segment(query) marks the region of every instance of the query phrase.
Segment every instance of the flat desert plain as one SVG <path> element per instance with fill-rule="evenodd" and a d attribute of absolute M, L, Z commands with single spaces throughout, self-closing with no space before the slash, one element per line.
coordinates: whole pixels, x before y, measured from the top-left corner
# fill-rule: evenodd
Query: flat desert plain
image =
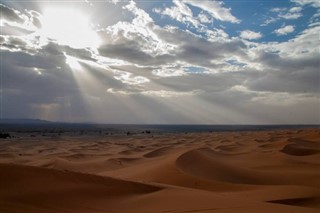
<path fill-rule="evenodd" d="M 113 136 L 109 135 L 97 136 L 71 136 L 66 135 L 51 137 L 36 136 L 32 137 L 17 137 L 0 141 L 0 212 L 47 213 L 60 212 L 69 213 L 136 212 L 140 213 L 153 212 L 173 213 L 188 212 L 282 212 L 320 212 L 320 129 L 314 128 L 306 129 L 289 129 L 262 131 L 221 132 L 165 134 L 149 134 Z"/>

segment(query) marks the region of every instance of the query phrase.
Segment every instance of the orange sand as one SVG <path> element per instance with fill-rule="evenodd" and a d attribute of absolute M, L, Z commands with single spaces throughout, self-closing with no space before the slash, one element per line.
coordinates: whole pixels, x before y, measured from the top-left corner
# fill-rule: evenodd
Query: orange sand
<path fill-rule="evenodd" d="M 189 212 L 299 212 L 320 212 L 320 129 L 303 129 L 301 130 L 286 130 L 251 132 L 223 132 L 156 135 L 108 136 L 85 137 L 63 136 L 56 138 L 45 137 L 25 138 L 17 138 L 0 141 L 0 212 L 30 212 L 34 213 L 55 212 L 77 213 L 86 212 L 92 213 L 105 212 L 164 212 L 168 213 Z"/>

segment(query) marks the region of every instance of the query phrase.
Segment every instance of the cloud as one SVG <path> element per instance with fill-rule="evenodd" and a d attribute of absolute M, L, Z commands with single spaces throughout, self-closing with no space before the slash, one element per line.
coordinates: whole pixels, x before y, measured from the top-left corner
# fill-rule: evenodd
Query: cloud
<path fill-rule="evenodd" d="M 231 9 L 229 8 L 224 7 L 224 3 L 221 1 L 207 1 L 189 0 L 182 0 L 182 2 L 199 8 L 209 13 L 214 19 L 219 19 L 217 20 L 224 21 L 234 23 L 241 23 L 239 22 L 241 21 L 231 14 Z"/>
<path fill-rule="evenodd" d="M 293 27 L 295 26 L 289 25 L 282 27 L 274 31 L 275 34 L 279 36 L 286 35 L 290 33 L 294 32 L 295 28 Z"/>
<path fill-rule="evenodd" d="M 138 85 L 146 83 L 150 81 L 148 78 L 141 76 L 133 76 L 132 73 L 121 71 L 115 71 L 115 76 L 114 78 L 120 81 L 125 84 L 132 85 Z"/>
<path fill-rule="evenodd" d="M 301 12 L 302 10 L 302 8 L 300 7 L 294 7 L 290 8 L 289 12 L 294 13 Z"/>
<path fill-rule="evenodd" d="M 142 95 L 154 97 L 168 98 L 184 96 L 192 96 L 197 94 L 201 92 L 202 91 L 196 90 L 186 92 L 182 92 L 165 90 L 155 90 L 137 91 L 132 91 L 116 90 L 112 88 L 110 88 L 106 91 L 109 93 L 123 95 Z"/>
<path fill-rule="evenodd" d="M 302 8 L 300 7 L 293 7 L 288 10 L 288 11 L 280 13 L 280 14 L 277 15 L 280 17 L 288 20 L 291 19 L 297 19 L 303 16 L 302 12 L 301 14 Z"/>
<path fill-rule="evenodd" d="M 102 40 L 103 40 L 100 49 L 102 53 L 104 48 L 113 48 L 115 52 L 124 50 L 128 50 L 127 58 L 131 57 L 133 58 L 139 58 L 140 53 L 146 57 L 150 56 L 155 57 L 161 55 L 169 54 L 172 49 L 173 51 L 174 45 L 163 42 L 154 32 L 155 25 L 152 19 L 148 13 L 137 7 L 133 1 L 130 1 L 130 3 L 123 7 L 125 9 L 129 11 L 134 14 L 134 18 L 131 23 L 127 22 L 119 22 L 100 31 L 99 33 Z M 138 53 L 136 57 L 134 55 L 130 56 L 130 53 L 134 54 L 134 52 Z M 126 42 L 128 42 L 128 46 L 126 46 Z M 114 54 L 110 53 L 112 55 Z"/>
<path fill-rule="evenodd" d="M 242 31 L 240 34 L 240 37 L 244 39 L 253 40 L 259 39 L 263 36 L 262 35 L 260 32 L 256 32 L 248 30 L 244 30 L 246 31 Z"/>
<path fill-rule="evenodd" d="M 41 25 L 39 19 L 39 13 L 35 11 L 31 10 L 26 10 L 23 12 L 19 11 L 2 4 L 0 4 L 1 16 L 1 20 L 0 27 L 1 25 L 2 34 L 6 34 L 11 31 L 14 30 L 21 33 L 26 34 L 24 33 L 29 33 L 38 29 Z"/>
<path fill-rule="evenodd" d="M 270 11 L 271 12 L 275 14 L 276 15 L 275 17 L 272 13 L 272 16 L 268 16 L 264 22 L 261 26 L 266 26 L 272 23 L 274 23 L 278 21 L 283 19 L 288 20 L 293 20 L 301 18 L 303 16 L 302 12 L 303 8 L 299 6 L 294 6 L 296 7 L 287 8 L 281 7 L 271 8 Z"/>
<path fill-rule="evenodd" d="M 201 11 L 198 16 L 199 21 L 202 23 L 207 23 L 205 24 L 209 23 L 212 23 L 213 21 L 212 17 L 211 17 L 207 14 L 202 11 Z"/>
<path fill-rule="evenodd" d="M 296 37 L 286 42 L 280 43 L 275 46 L 277 46 L 276 50 L 280 52 L 283 57 L 290 57 L 298 59 L 305 59 L 306 57 L 310 58 L 318 55 L 319 53 L 318 45 L 319 39 L 319 34 L 320 26 L 314 26 L 316 27 L 309 28 L 303 31 Z"/>
<path fill-rule="evenodd" d="M 290 94 L 297 93 L 310 95 L 314 97 L 319 93 L 319 82 L 320 76 L 318 71 L 319 67 L 318 57 L 317 59 L 318 51 L 317 45 L 316 45 L 318 38 L 319 27 L 313 27 L 315 28 L 308 29 L 304 31 L 299 35 L 297 37 L 286 42 L 278 43 L 272 43 L 261 46 L 256 50 L 256 57 L 254 61 L 258 62 L 261 67 L 261 72 L 253 77 L 251 80 L 247 81 L 246 85 L 250 90 L 257 91 L 280 92 L 286 92 Z"/>
<path fill-rule="evenodd" d="M 291 0 L 291 2 L 293 2 L 297 4 L 302 6 L 309 5 L 314 6 L 312 7 L 320 8 L 320 1 L 316 0 Z"/>
<path fill-rule="evenodd" d="M 184 22 L 194 27 L 186 28 L 180 24 L 172 27 L 173 21 L 163 24 L 164 20 L 157 19 L 144 4 L 146 2 L 123 1 L 108 6 L 118 9 L 123 17 L 114 23 L 108 24 L 104 21 L 96 30 L 102 41 L 97 51 L 86 48 L 72 48 L 69 44 L 62 45 L 53 40 L 42 38 L 34 31 L 17 33 L 16 29 L 25 23 L 15 26 L 6 24 L 5 28 L 10 28 L 5 35 L 0 36 L 2 63 L 3 88 L 2 93 L 4 98 L 3 113 L 8 117 L 29 117 L 67 121 L 85 121 L 119 123 L 242 123 L 319 123 L 318 109 L 319 105 L 319 26 L 309 27 L 286 41 L 267 42 L 262 34 L 256 29 L 239 32 L 240 36 L 236 36 L 237 30 L 231 31 L 228 23 L 224 29 L 215 23 L 207 27 L 214 19 L 234 23 L 241 23 L 223 3 L 214 1 L 174 1 L 173 6 L 167 9 L 177 13 L 174 17 L 189 18 L 196 21 L 193 25 L 191 21 Z M 300 5 L 291 8 L 273 9 L 282 14 L 302 12 Z M 300 29 L 292 19 L 295 25 L 284 26 L 274 32 L 283 35 L 290 33 L 288 27 Z M 17 17 L 31 17 L 28 12 L 11 9 Z M 77 62 L 77 66 L 73 67 L 67 64 L 68 56 Z M 100 14 L 96 14 L 95 19 L 101 21 Z M 41 17 L 36 12 L 32 12 L 34 17 Z M 166 8 L 162 8 L 157 12 L 163 12 Z M 145 6 L 143 11 L 138 5 Z M 96 2 L 92 7 L 100 6 Z"/>
<path fill-rule="evenodd" d="M 288 13 L 284 14 L 279 14 L 279 17 L 289 20 L 287 19 L 297 19 L 301 17 L 302 17 L 302 13 Z"/>
<path fill-rule="evenodd" d="M 157 76 L 163 77 L 167 77 L 180 76 L 186 75 L 186 71 L 185 73 L 184 70 L 180 65 L 179 63 L 174 63 L 172 64 L 168 64 L 161 66 L 160 67 L 153 70 L 152 73 Z"/>
<path fill-rule="evenodd" d="M 309 23 L 309 27 L 319 26 L 320 24 L 320 9 L 318 9 L 316 13 L 311 17 Z"/>
<path fill-rule="evenodd" d="M 73 88 L 77 87 L 68 72 L 63 72 L 56 67 L 60 65 L 62 69 L 68 71 L 68 67 L 65 66 L 64 57 L 57 55 L 56 56 L 48 54 L 47 56 L 42 54 L 30 55 L 26 53 L 8 52 L 2 52 L 2 57 L 4 60 L 2 64 L 2 75 L 6 79 L 2 85 L 4 96 L 6 101 L 3 104 L 5 115 L 12 115 L 25 117 L 36 116 L 33 106 L 47 104 L 55 104 L 59 97 L 66 96 L 80 97 L 78 91 Z M 11 114 L 12 108 L 16 109 L 16 113 Z M 41 71 L 41 75 L 37 74 Z"/>
<path fill-rule="evenodd" d="M 122 8 L 132 12 L 135 16 L 135 17 L 132 21 L 133 24 L 138 26 L 147 25 L 153 22 L 152 18 L 150 17 L 148 13 L 147 13 L 143 10 L 137 7 L 135 2 L 132 0 L 127 4 L 127 5 Z"/>
<path fill-rule="evenodd" d="M 182 1 L 178 0 L 173 0 L 173 4 L 176 5 L 169 8 L 168 7 L 163 9 L 159 8 L 155 8 L 153 11 L 162 15 L 164 15 L 168 16 L 173 19 L 186 24 L 190 24 L 194 26 L 194 27 L 198 27 L 199 25 L 199 21 L 194 18 L 192 10 L 185 4 Z"/>
<path fill-rule="evenodd" d="M 240 23 L 240 21 L 230 13 L 231 9 L 229 8 L 225 8 L 223 2 L 211 1 L 204 1 L 182 0 L 173 0 L 173 4 L 176 5 L 169 8 L 168 7 L 163 9 L 161 8 L 156 8 L 152 11 L 159 14 L 168 16 L 173 19 L 186 24 L 190 24 L 196 28 L 205 27 L 199 23 L 205 24 L 212 23 L 213 19 L 216 19 L 222 21 L 236 23 Z M 196 18 L 189 6 L 200 8 L 202 10 Z"/>
<path fill-rule="evenodd" d="M 216 68 L 221 65 L 213 61 L 218 60 L 234 55 L 233 56 L 237 55 L 245 57 L 246 54 L 243 52 L 246 47 L 243 41 L 235 39 L 232 40 L 227 38 L 227 35 L 223 35 L 223 33 L 219 31 L 206 31 L 208 35 L 208 39 L 205 39 L 190 32 L 175 28 L 169 28 L 167 29 L 157 29 L 156 33 L 158 34 L 159 38 L 166 42 L 175 44 L 176 46 L 172 54 L 174 54 L 170 57 L 176 61 L 183 61 L 187 63 L 209 68 Z M 213 36 L 211 39 L 209 36 Z"/>
<path fill-rule="evenodd" d="M 278 18 L 273 17 L 269 17 L 260 25 L 263 26 L 267 26 L 272 23 L 274 23 L 278 21 Z"/>
<path fill-rule="evenodd" d="M 112 3 L 115 4 L 119 3 L 121 0 L 111 0 Z"/>
<path fill-rule="evenodd" d="M 211 30 L 204 28 L 203 32 L 206 37 L 206 39 L 195 34 L 175 27 L 169 26 L 162 28 L 150 21 L 147 25 L 134 24 L 126 22 L 120 22 L 99 32 L 103 45 L 99 47 L 99 52 L 102 56 L 124 60 L 136 64 L 146 66 L 158 66 L 152 70 L 158 75 L 175 75 L 179 72 L 168 71 L 170 70 L 163 71 L 163 65 L 170 64 L 181 61 L 191 64 L 212 68 L 218 66 L 211 61 L 230 54 L 234 54 L 244 55 L 241 49 L 246 47 L 241 40 L 228 40 L 228 35 L 222 30 L 214 28 Z"/>
<path fill-rule="evenodd" d="M 277 13 L 286 11 L 288 9 L 284 8 L 281 8 L 277 7 L 275 8 L 271 8 L 271 10 L 269 11 Z"/>
<path fill-rule="evenodd" d="M 18 11 L 8 7 L 2 4 L 0 4 L 0 6 L 2 18 L 3 19 L 8 21 L 15 22 L 22 24 L 25 20 L 21 17 L 21 13 Z M 3 24 L 2 22 L 1 25 Z M 4 20 L 0 20 L 2 21 Z"/>

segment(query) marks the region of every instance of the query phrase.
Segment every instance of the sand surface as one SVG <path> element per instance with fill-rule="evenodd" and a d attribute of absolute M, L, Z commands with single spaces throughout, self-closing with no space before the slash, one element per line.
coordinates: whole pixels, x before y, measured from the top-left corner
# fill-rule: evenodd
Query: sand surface
<path fill-rule="evenodd" d="M 195 212 L 320 212 L 320 129 L 292 129 L 288 130 L 240 132 L 220 132 L 202 133 L 114 136 L 72 136 L 64 135 L 57 137 L 20 137 L 0 141 L 0 212 L 29 212 L 36 213 L 55 212 L 76 213 L 87 212 L 91 213 L 108 212 L 162 212 L 166 213 Z"/>

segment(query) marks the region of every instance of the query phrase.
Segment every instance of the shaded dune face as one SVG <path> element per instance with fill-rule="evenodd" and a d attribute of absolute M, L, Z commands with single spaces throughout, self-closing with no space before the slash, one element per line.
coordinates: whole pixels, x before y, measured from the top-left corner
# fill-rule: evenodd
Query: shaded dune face
<path fill-rule="evenodd" d="M 277 199 L 276 196 L 267 196 L 263 199 L 268 202 L 286 205 L 300 206 L 316 208 L 320 208 L 320 197 L 319 188 L 320 172 L 316 171 L 305 173 L 298 171 L 287 170 L 281 171 L 274 171 L 270 170 L 266 171 L 242 167 L 238 165 L 224 162 L 221 159 L 221 153 L 208 148 L 201 148 L 186 152 L 179 156 L 176 161 L 177 169 L 186 175 L 194 177 L 201 180 L 201 179 L 209 181 L 220 181 L 224 183 L 240 185 L 245 184 L 248 188 L 245 190 L 243 189 L 239 191 L 249 191 L 252 195 L 254 191 L 268 194 L 267 192 L 259 188 L 262 186 L 268 187 L 272 186 L 276 187 L 273 193 L 280 193 L 284 190 L 286 195 Z M 283 190 L 282 186 L 286 186 L 289 185 L 289 187 Z M 237 187 L 234 187 L 233 191 L 238 191 Z M 313 142 L 312 147 L 318 147 Z M 247 195 L 248 197 L 248 193 L 242 193 Z M 254 195 L 258 197 L 262 195 Z M 308 144 L 309 148 L 312 145 Z M 314 152 L 313 154 L 318 154 Z M 229 189 L 228 192 L 230 194 Z"/>
<path fill-rule="evenodd" d="M 177 159 L 176 164 L 181 171 L 193 176 L 200 177 L 206 179 L 217 180 L 226 182 L 237 183 L 242 183 L 253 184 L 257 183 L 256 177 L 247 170 L 243 168 L 238 168 L 234 166 L 229 165 L 218 160 L 213 158 L 217 157 L 216 153 L 209 149 L 205 148 L 203 149 L 199 149 L 188 152 L 183 154 Z"/>
<path fill-rule="evenodd" d="M 320 144 L 315 141 L 310 141 L 302 139 L 296 138 L 295 138 L 287 140 L 290 142 L 286 145 L 285 145 L 281 152 L 291 155 L 298 156 L 304 156 L 318 154 L 320 153 Z"/>
<path fill-rule="evenodd" d="M 96 212 L 99 208 L 106 209 L 111 208 L 113 201 L 125 197 L 144 195 L 162 190 L 161 187 L 128 181 L 88 174 L 79 173 L 67 171 L 67 172 L 43 168 L 16 165 L 0 164 L 0 208 L 1 212 L 62 212 L 66 211 L 75 212 Z"/>
<path fill-rule="evenodd" d="M 47 191 L 57 191 L 58 194 L 60 190 L 62 196 L 66 196 L 79 193 L 80 196 L 96 195 L 97 196 L 104 194 L 114 196 L 125 194 L 136 194 L 149 193 L 161 190 L 160 187 L 139 183 L 116 179 L 109 177 L 105 177 L 89 174 L 67 171 L 63 171 L 27 166 L 16 165 L 0 164 L 0 181 L 1 191 L 5 191 L 12 195 L 12 198 L 21 196 L 17 192 L 15 195 L 15 190 L 21 190 L 25 192 L 25 195 L 31 195 L 38 192 L 43 194 Z"/>
<path fill-rule="evenodd" d="M 189 175 L 200 178 L 238 184 L 263 185 L 275 185 L 288 184 L 292 185 L 296 184 L 301 185 L 305 185 L 307 186 L 317 182 L 318 178 L 320 178 L 320 173 L 315 172 L 302 174 L 300 171 L 291 171 L 289 170 L 285 172 L 279 171 L 270 171 L 258 170 L 237 165 L 234 163 L 232 164 L 221 161 L 221 154 L 207 148 L 201 148 L 203 149 L 198 149 L 187 152 L 178 157 L 176 161 L 177 168 L 181 171 Z"/>

